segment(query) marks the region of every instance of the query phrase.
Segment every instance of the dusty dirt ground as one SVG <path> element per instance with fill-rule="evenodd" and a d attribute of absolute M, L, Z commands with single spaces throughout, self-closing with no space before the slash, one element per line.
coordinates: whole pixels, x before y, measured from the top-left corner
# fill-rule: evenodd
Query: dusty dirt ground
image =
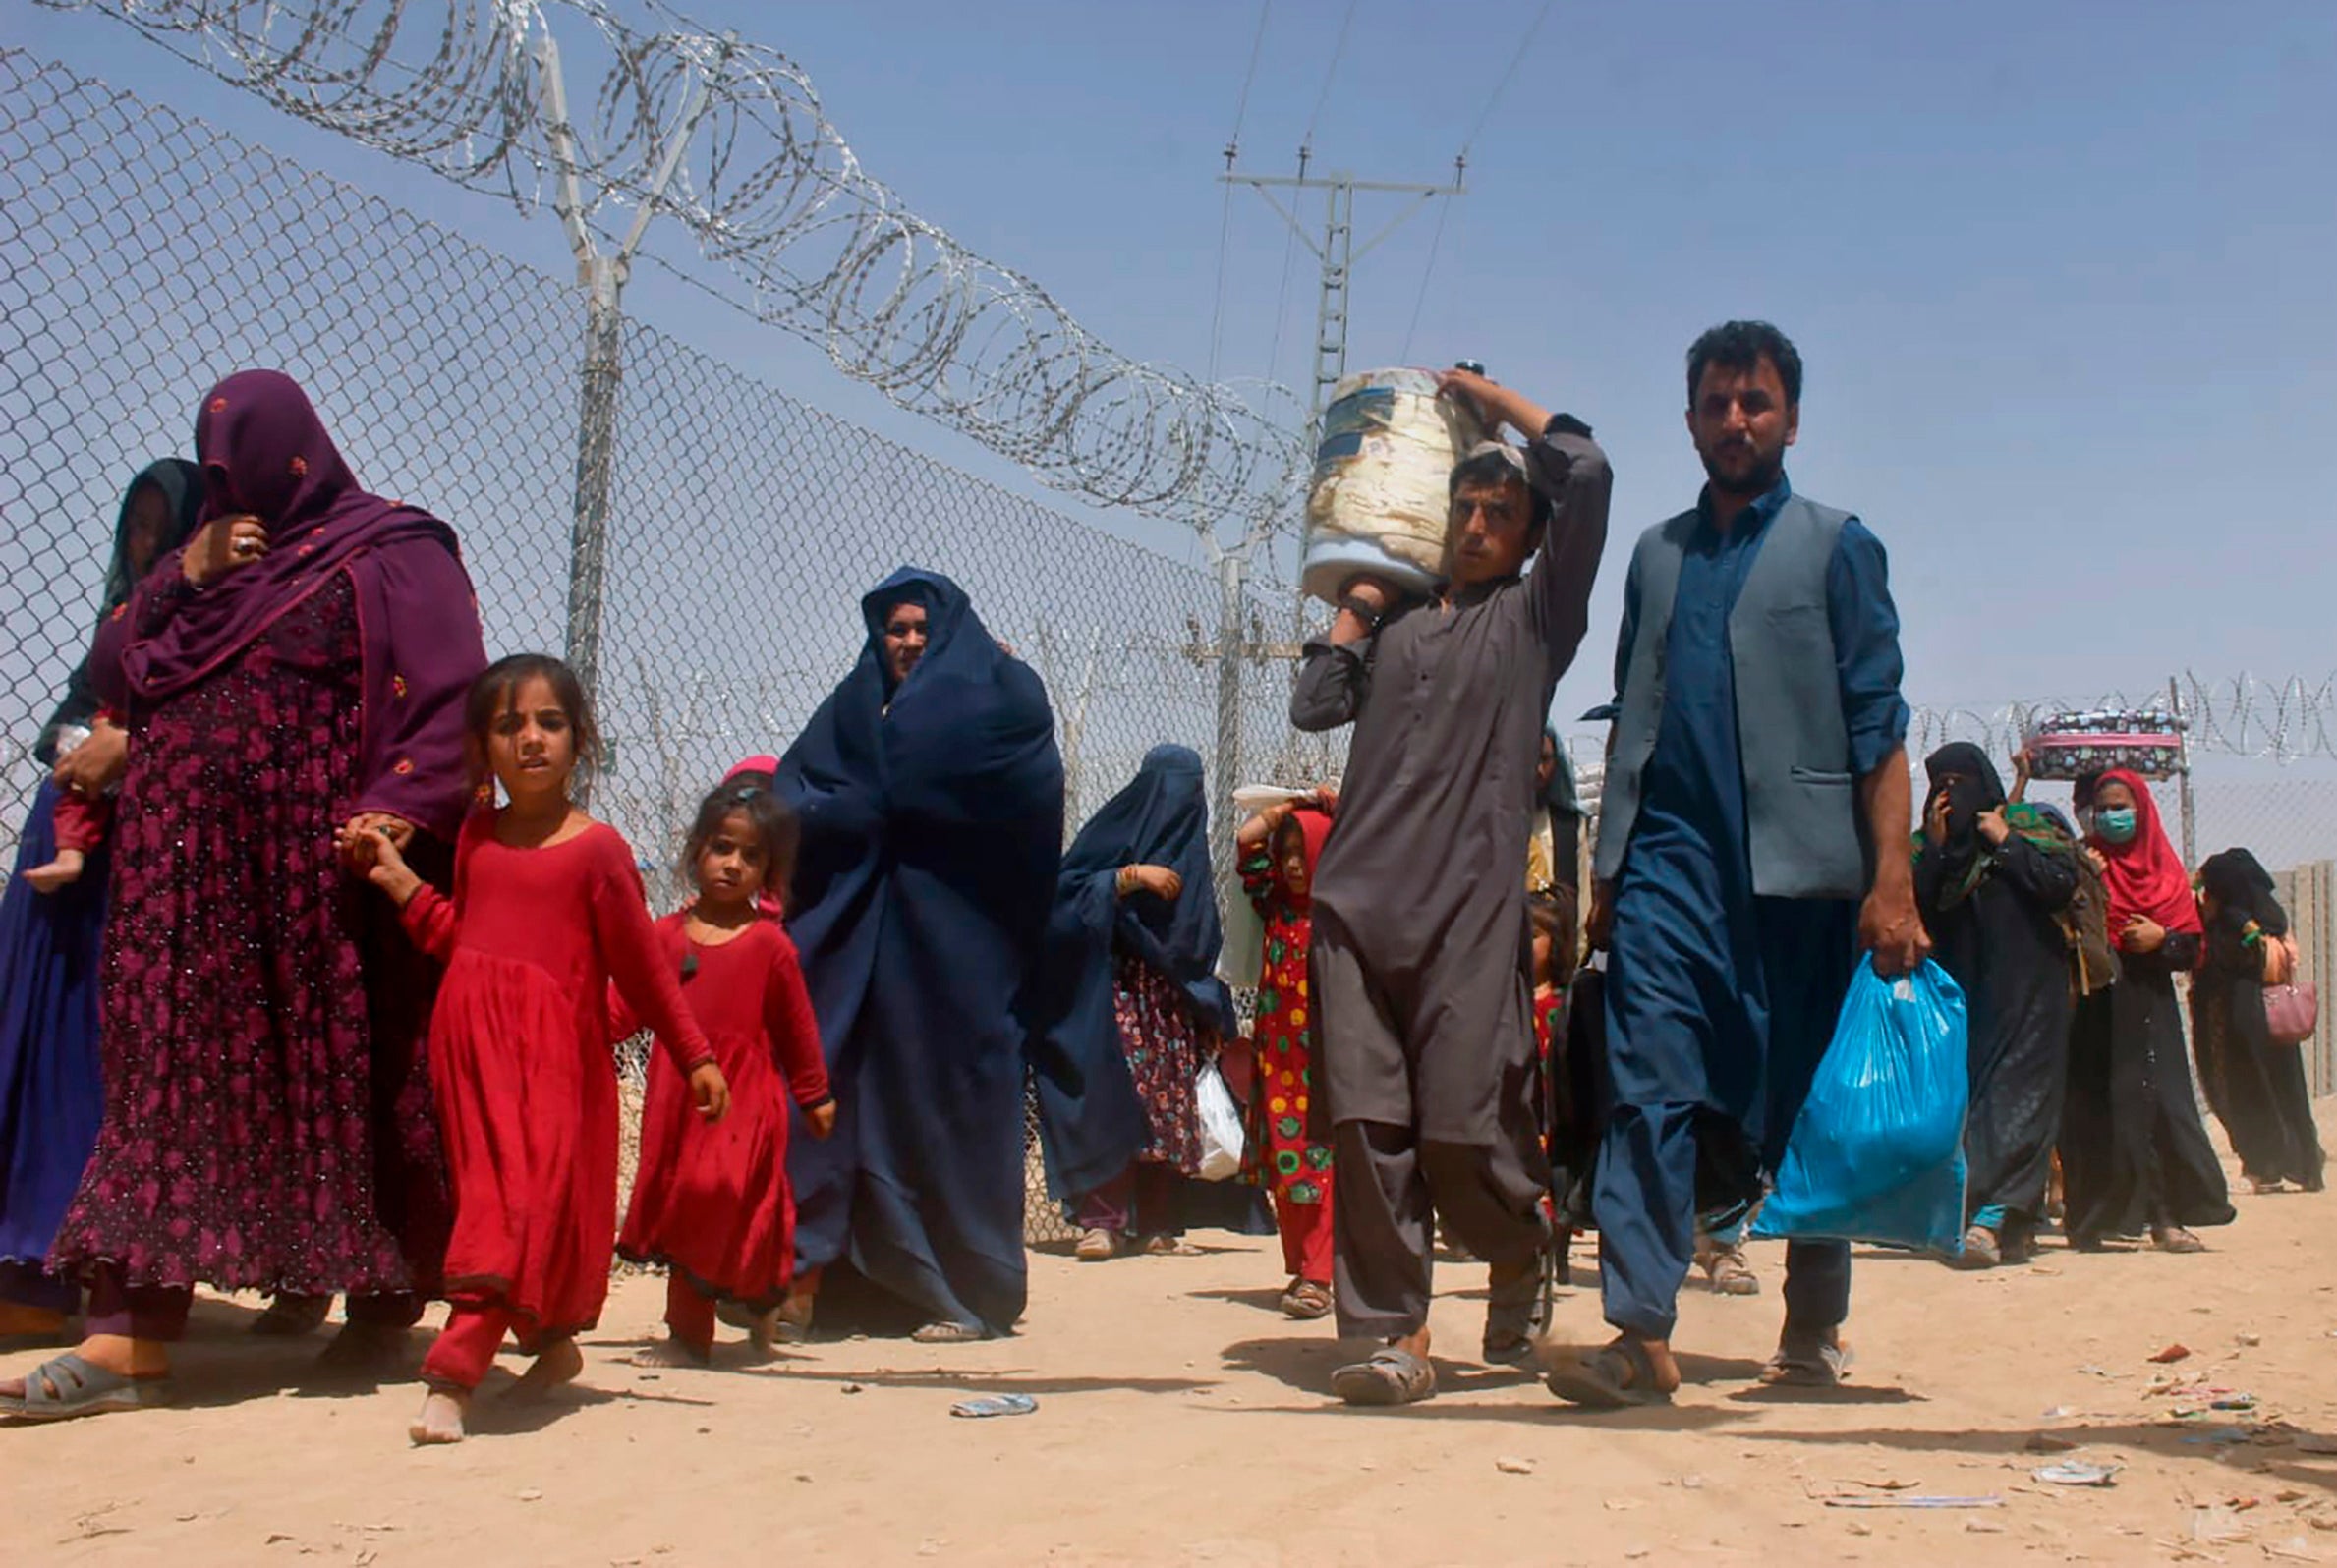
<path fill-rule="evenodd" d="M 1272 1309 L 1282 1279 L 1272 1242 L 1201 1236 L 1197 1255 L 1088 1265 L 1037 1256 L 1027 1323 L 1013 1340 L 948 1349 L 865 1340 L 817 1343 L 765 1366 L 728 1344 L 713 1371 L 644 1372 L 623 1360 L 656 1326 L 661 1281 L 620 1280 L 577 1389 L 546 1411 L 497 1414 L 490 1381 L 466 1446 L 417 1452 L 404 1439 L 415 1386 L 356 1392 L 300 1386 L 310 1348 L 249 1340 L 252 1301 L 205 1301 L 181 1358 L 179 1408 L 41 1428 L 0 1427 L 0 1491 L 15 1562 L 410 1564 L 463 1561 L 636 1565 L 819 1560 L 1222 1564 L 1829 1561 L 2337 1561 L 2337 1196 L 2240 1197 L 2241 1217 L 2201 1257 L 2046 1252 L 2037 1266 L 1965 1276 L 1921 1259 L 1862 1257 L 1857 1277 L 1854 1386 L 1834 1397 L 1778 1397 L 1750 1384 L 1777 1329 L 1780 1247 L 1754 1248 L 1763 1296 L 1723 1301 L 1691 1286 L 1680 1337 L 1693 1381 L 1674 1410 L 1596 1416 L 1567 1411 L 1524 1374 L 1474 1365 L 1484 1270 L 1464 1262 L 1439 1268 L 1439 1397 L 1406 1413 L 1347 1413 L 1327 1397 L 1338 1353 L 1327 1325 L 1290 1324 Z M 1036 1395 L 1040 1409 L 1019 1419 L 952 1420 L 953 1400 L 1010 1390 Z M 2068 1459 L 2123 1466 L 2107 1488 L 2051 1484 L 2032 1473 Z M 1594 1273 L 1559 1309 L 1560 1336 L 1599 1333 Z M 1917 1498 L 1995 1499 L 1993 1507 L 1922 1508 Z M 39 1356 L 0 1356 L 11 1374 Z"/>

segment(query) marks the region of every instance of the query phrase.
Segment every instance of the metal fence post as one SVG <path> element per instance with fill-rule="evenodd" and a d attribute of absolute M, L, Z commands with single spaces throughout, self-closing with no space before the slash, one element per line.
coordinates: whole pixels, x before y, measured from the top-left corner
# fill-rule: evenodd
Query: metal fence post
<path fill-rule="evenodd" d="M 1233 792 L 1239 781 L 1241 743 L 1241 659 L 1244 648 L 1243 625 L 1245 550 L 1227 550 L 1217 561 L 1220 594 L 1217 663 L 1218 687 L 1217 738 L 1212 808 L 1213 836 L 1220 845 L 1228 845 L 1235 827 Z M 1220 854 L 1220 898 L 1239 896 L 1230 854 Z"/>
<path fill-rule="evenodd" d="M 598 705 L 599 651 L 623 335 L 621 296 L 631 261 L 666 189 L 680 167 L 692 134 L 711 100 L 706 76 L 695 76 L 627 233 L 611 254 L 600 251 L 589 223 L 582 172 L 585 167 L 567 99 L 557 41 L 546 28 L 536 43 L 543 122 L 554 164 L 553 201 L 576 256 L 587 300 L 586 341 L 581 379 L 576 479 L 564 653 L 589 701 Z M 575 790 L 580 803 L 589 803 L 590 774 L 581 774 Z M 725 35 L 722 45 L 725 60 L 732 41 Z"/>
<path fill-rule="evenodd" d="M 607 528 L 609 519 L 622 350 L 621 259 L 597 255 L 581 265 L 587 285 L 587 308 L 582 371 L 564 655 L 591 700 L 598 695 Z"/>
<path fill-rule="evenodd" d="M 2179 794 L 2183 860 L 2187 868 L 2195 869 L 2198 864 L 2196 845 L 2196 812 L 2189 733 L 2189 724 L 2179 678 L 2170 677 L 2168 688 L 2172 712 L 2177 717 L 2180 754 Z"/>

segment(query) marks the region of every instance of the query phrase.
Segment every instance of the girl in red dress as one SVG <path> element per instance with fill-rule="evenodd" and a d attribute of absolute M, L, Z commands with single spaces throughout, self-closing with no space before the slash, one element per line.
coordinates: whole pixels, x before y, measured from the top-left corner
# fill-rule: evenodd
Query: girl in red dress
<path fill-rule="evenodd" d="M 659 951 L 708 1036 L 731 1093 L 731 1114 L 717 1126 L 698 1126 L 690 1091 L 670 1054 L 651 1059 L 636 1181 L 617 1251 L 628 1260 L 666 1267 L 668 1338 L 634 1358 L 642 1366 L 705 1366 L 713 1345 L 717 1300 L 739 1302 L 757 1315 L 753 1337 L 760 1349 L 771 1347 L 792 1269 L 794 1211 L 785 1170 L 791 1096 L 815 1138 L 827 1138 L 836 1117 L 817 1025 L 796 952 L 775 912 L 793 868 L 798 836 L 795 815 L 773 792 L 769 772 L 737 772 L 703 800 L 684 854 L 699 892 L 694 903 L 656 923 Z M 634 1011 L 613 995 L 611 1036 L 622 1037 L 637 1029 Z"/>
<path fill-rule="evenodd" d="M 1331 794 L 1326 790 L 1314 798 L 1281 803 L 1250 818 L 1237 833 L 1238 873 L 1264 926 L 1263 955 L 1253 1039 L 1256 1067 L 1250 1102 L 1249 1149 L 1255 1176 L 1271 1192 L 1289 1278 L 1280 1304 L 1285 1315 L 1302 1321 L 1326 1316 L 1332 1309 L 1332 1148 L 1315 1131 L 1320 1119 L 1311 1116 L 1315 1039 L 1307 982 L 1311 925 L 1311 871 L 1331 827 Z"/>
<path fill-rule="evenodd" d="M 1532 928 L 1532 980 L 1531 1014 L 1536 1036 L 1538 1083 L 1536 1104 L 1541 1120 L 1544 1154 L 1564 1164 L 1559 1130 L 1571 1092 L 1566 1051 L 1569 987 L 1575 966 L 1575 936 L 1571 894 L 1562 886 L 1555 893 L 1529 894 L 1528 913 Z M 1553 1226 L 1553 1263 L 1557 1283 L 1570 1283 L 1570 1252 L 1573 1230 L 1552 1196 L 1546 1195 L 1542 1205 Z"/>
<path fill-rule="evenodd" d="M 537 1397 L 582 1372 L 574 1334 L 596 1324 L 605 1298 L 616 1208 L 618 1109 L 605 1001 L 610 980 L 670 1050 L 701 1117 L 716 1123 L 728 1108 L 728 1086 L 653 931 L 633 853 L 620 835 L 570 802 L 567 786 L 580 756 L 591 756 L 597 740 L 588 704 L 572 671 L 546 655 L 518 655 L 496 662 L 474 685 L 465 714 L 475 776 L 499 782 L 508 805 L 477 809 L 461 830 L 451 901 L 415 876 L 387 836 L 351 851 L 397 905 L 412 939 L 447 965 L 428 1035 L 429 1064 L 456 1213 L 444 1270 L 451 1316 L 423 1366 L 429 1391 L 409 1434 L 416 1443 L 460 1442 L 471 1396 L 509 1332 L 535 1360 L 516 1394 Z"/>

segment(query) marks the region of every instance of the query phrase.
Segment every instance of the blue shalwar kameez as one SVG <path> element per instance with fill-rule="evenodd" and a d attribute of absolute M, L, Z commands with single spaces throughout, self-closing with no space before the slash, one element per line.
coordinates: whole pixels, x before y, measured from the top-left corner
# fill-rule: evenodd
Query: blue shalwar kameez
<path fill-rule="evenodd" d="M 1636 821 L 1614 891 L 1612 951 L 1606 994 L 1615 1102 L 1599 1160 L 1594 1193 L 1606 1318 L 1620 1330 L 1668 1339 L 1693 1252 L 1698 1125 L 1718 1113 L 1773 1170 L 1834 1026 L 1857 957 L 1857 903 L 1762 897 L 1754 893 L 1729 621 L 1774 518 L 1792 492 L 1785 478 L 1721 532 L 1713 524 L 1709 499 L 1681 568 L 1666 647 L 1666 701 Z M 1880 542 L 1854 519 L 1845 525 L 1828 569 L 1828 613 L 1854 770 L 1862 778 L 1904 742 L 1909 714 L 1899 693 L 1898 624 Z M 1787 1318 L 1796 1328 L 1829 1328 L 1847 1317 L 1851 1260 L 1845 1243 L 1794 1242 L 1788 1247 Z M 1627 673 L 1640 606 L 1626 601 L 1616 676 L 1619 693 Z"/>

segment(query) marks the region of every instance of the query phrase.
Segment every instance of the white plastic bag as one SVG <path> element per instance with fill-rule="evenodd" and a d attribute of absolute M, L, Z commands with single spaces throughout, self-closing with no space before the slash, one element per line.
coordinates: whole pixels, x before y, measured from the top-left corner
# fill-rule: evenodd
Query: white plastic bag
<path fill-rule="evenodd" d="M 1199 1178 L 1206 1181 L 1223 1181 L 1237 1175 L 1242 1166 L 1246 1140 L 1242 1112 L 1214 1060 L 1202 1067 L 1195 1080 L 1195 1098 L 1201 1149 Z"/>

